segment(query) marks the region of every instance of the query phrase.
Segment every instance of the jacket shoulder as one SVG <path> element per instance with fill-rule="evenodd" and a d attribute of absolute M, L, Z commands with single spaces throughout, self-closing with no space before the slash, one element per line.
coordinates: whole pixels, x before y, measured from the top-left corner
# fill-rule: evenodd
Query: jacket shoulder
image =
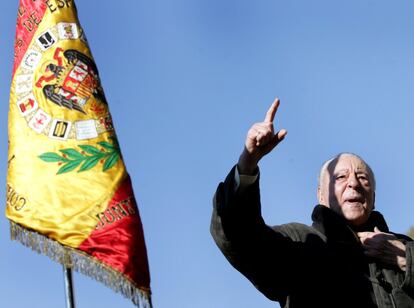
<path fill-rule="evenodd" d="M 319 240 L 326 242 L 326 236 L 311 226 L 305 224 L 294 222 L 290 223 L 280 225 L 271 227 L 276 232 L 281 233 L 288 237 L 292 240 L 298 242 L 306 242 L 310 240 L 310 239 Z"/>

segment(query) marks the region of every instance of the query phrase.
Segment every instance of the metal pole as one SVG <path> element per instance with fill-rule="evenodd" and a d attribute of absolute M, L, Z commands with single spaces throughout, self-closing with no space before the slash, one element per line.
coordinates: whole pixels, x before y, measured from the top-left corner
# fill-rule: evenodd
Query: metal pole
<path fill-rule="evenodd" d="M 71 269 L 64 266 L 63 265 L 64 277 L 65 289 L 66 303 L 66 307 L 69 308 L 75 308 L 74 296 L 73 291 L 72 277 L 72 273 Z"/>

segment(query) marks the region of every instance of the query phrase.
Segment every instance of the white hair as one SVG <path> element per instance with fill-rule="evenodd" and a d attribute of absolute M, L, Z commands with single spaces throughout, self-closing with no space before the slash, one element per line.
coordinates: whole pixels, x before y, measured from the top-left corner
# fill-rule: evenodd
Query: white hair
<path fill-rule="evenodd" d="M 338 154 L 330 159 L 324 162 L 320 170 L 318 180 L 318 187 L 321 187 L 324 177 L 325 177 L 328 170 L 329 165 L 335 160 L 339 159 L 340 156 L 345 155 L 353 156 L 359 159 L 365 164 L 367 168 L 372 181 L 372 185 L 374 192 L 376 188 L 376 183 L 375 176 L 371 168 L 366 162 L 366 161 L 359 156 L 353 153 L 345 152 L 343 152 Z"/>

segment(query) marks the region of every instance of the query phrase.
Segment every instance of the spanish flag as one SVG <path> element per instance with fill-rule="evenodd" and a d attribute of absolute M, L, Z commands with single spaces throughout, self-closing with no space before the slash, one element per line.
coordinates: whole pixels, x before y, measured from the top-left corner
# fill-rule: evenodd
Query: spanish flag
<path fill-rule="evenodd" d="M 84 32 L 79 22 L 74 0 L 20 0 L 18 11 L 13 73 L 10 98 L 9 121 L 9 146 L 6 217 L 10 220 L 12 238 L 66 266 L 90 276 L 129 298 L 139 307 L 150 307 L 150 281 L 146 249 L 141 222 L 130 179 L 125 167 L 96 65 L 94 61 Z"/>

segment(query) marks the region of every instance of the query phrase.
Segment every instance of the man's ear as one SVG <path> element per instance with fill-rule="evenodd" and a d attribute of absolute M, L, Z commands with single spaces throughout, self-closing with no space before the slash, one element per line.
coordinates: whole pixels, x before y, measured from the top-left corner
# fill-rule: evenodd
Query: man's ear
<path fill-rule="evenodd" d="M 320 186 L 318 186 L 317 191 L 317 196 L 319 204 L 324 204 L 324 200 Z"/>

